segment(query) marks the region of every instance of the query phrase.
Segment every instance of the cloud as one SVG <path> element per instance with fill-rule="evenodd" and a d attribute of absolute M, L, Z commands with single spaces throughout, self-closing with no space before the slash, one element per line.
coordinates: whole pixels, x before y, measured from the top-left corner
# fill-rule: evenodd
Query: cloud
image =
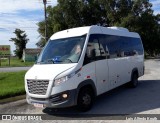
<path fill-rule="evenodd" d="M 1 28 L 0 36 L 1 40 L 0 41 L 0 45 L 5 45 L 9 44 L 11 45 L 11 49 L 14 50 L 15 50 L 15 47 L 13 43 L 9 42 L 9 39 L 16 36 L 15 35 L 14 33 L 13 33 L 16 28 L 20 28 L 20 29 L 25 31 L 28 36 L 28 37 L 30 40 L 28 44 L 27 43 L 27 47 L 37 47 L 35 46 L 36 42 L 38 42 L 39 38 L 38 40 L 38 35 L 39 35 L 37 31 L 38 27 L 36 24 L 39 22 L 34 18 L 28 18 L 20 16 L 18 16 L 15 14 L 12 15 L 6 15 L 2 17 L 0 17 L 0 30 Z M 30 45 L 31 44 L 33 45 Z"/>
<path fill-rule="evenodd" d="M 160 9 L 158 10 L 154 10 L 154 13 L 155 15 L 160 14 Z"/>
<path fill-rule="evenodd" d="M 6 16 L 1 16 L 0 19 L 0 28 L 10 29 L 8 28 L 12 29 L 11 28 L 15 29 L 14 28 L 29 27 L 37 27 L 36 23 L 39 22 L 34 18 L 30 18 L 32 19 L 24 17 L 16 15 L 4 15 Z"/>
<path fill-rule="evenodd" d="M 160 1 L 158 0 L 150 0 L 151 3 L 155 6 L 156 6 L 160 5 Z"/>
<path fill-rule="evenodd" d="M 160 14 L 160 0 L 150 0 L 151 4 L 152 2 L 153 7 L 152 7 L 154 11 L 155 16 L 156 14 Z"/>
<path fill-rule="evenodd" d="M 24 10 L 31 11 L 38 10 L 43 8 L 42 0 L 0 0 L 1 2 L 0 13 L 16 13 L 20 10 Z M 54 6 L 55 5 L 57 4 L 57 0 L 51 0 L 50 4 Z"/>
<path fill-rule="evenodd" d="M 43 4 L 42 0 L 0 0 L 1 4 L 0 11 L 0 45 L 11 45 L 12 54 L 14 49 L 15 51 L 15 47 L 14 43 L 9 41 L 11 39 L 9 38 L 15 37 L 15 34 L 13 33 L 15 29 L 15 28 L 19 28 L 25 31 L 28 36 L 28 38 L 31 40 L 27 43 L 27 47 L 29 48 L 33 48 L 37 46 L 35 44 L 38 42 L 39 38 L 39 34 L 37 31 L 38 28 L 37 23 L 42 20 L 44 19 Z M 53 6 L 57 4 L 57 0 L 49 0 L 51 1 L 49 5 L 51 5 Z"/>

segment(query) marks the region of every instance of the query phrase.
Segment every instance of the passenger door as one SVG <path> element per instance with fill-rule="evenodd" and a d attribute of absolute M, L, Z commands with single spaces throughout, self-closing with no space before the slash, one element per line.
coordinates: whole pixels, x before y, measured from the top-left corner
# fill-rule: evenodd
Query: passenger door
<path fill-rule="evenodd" d="M 128 57 L 124 57 L 124 51 L 122 47 L 123 44 L 122 43 L 123 39 L 119 36 L 113 36 L 109 35 L 105 37 L 106 43 L 107 41 L 107 46 L 109 50 L 110 58 L 108 59 L 109 73 L 110 89 L 114 88 L 125 83 L 126 82 L 127 82 L 129 74 L 127 70 L 128 68 Z"/>
<path fill-rule="evenodd" d="M 90 38 L 88 43 L 92 48 L 92 53 L 94 54 L 95 68 L 96 73 L 95 76 L 96 74 L 97 89 L 97 93 L 98 95 L 103 93 L 107 91 L 108 90 L 110 85 L 109 81 L 108 72 L 109 72 L 107 59 L 105 58 L 107 57 L 105 49 L 102 45 L 99 40 L 100 35 L 98 34 L 92 34 L 94 35 L 90 35 Z"/>

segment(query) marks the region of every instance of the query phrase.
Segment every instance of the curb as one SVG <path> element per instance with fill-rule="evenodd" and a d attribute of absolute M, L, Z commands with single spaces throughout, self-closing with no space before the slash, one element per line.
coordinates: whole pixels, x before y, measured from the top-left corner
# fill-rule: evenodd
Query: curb
<path fill-rule="evenodd" d="M 4 104 L 8 103 L 13 102 L 27 98 L 26 97 L 26 95 L 19 95 L 21 96 L 17 96 L 3 99 L 0 100 L 0 104 Z"/>

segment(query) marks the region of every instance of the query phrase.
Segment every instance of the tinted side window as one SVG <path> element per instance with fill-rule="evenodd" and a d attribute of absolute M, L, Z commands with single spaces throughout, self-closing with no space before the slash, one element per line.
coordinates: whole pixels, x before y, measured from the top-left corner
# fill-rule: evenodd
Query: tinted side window
<path fill-rule="evenodd" d="M 105 35 L 104 34 L 103 46 L 104 44 L 107 50 L 108 48 L 108 51 L 111 59 L 112 58 L 121 57 L 121 49 L 122 51 L 121 46 L 122 48 L 121 44 L 122 45 L 120 41 L 121 40 L 119 36 Z"/>
<path fill-rule="evenodd" d="M 128 37 L 121 37 L 121 41 L 122 45 L 121 44 L 122 48 L 121 46 L 123 53 L 123 57 L 128 56 L 133 56 L 135 53 L 134 54 L 135 50 L 134 52 L 132 47 L 134 46 L 130 43 L 132 42 L 132 38 Z"/>
<path fill-rule="evenodd" d="M 84 64 L 86 64 L 97 60 L 101 60 L 106 58 L 106 52 L 102 44 L 101 45 L 99 38 L 100 40 L 101 35 L 99 34 L 91 34 L 89 38 L 88 44 L 87 47 L 86 54 L 84 60 Z"/>
<path fill-rule="evenodd" d="M 132 47 L 133 45 L 132 50 L 138 52 L 139 55 L 142 55 L 143 53 L 143 48 L 141 42 L 142 41 L 138 38 L 133 38 L 132 37 L 131 42 Z"/>
<path fill-rule="evenodd" d="M 108 45 L 109 55 L 110 53 L 110 58 L 124 57 L 128 56 L 141 55 L 143 54 L 143 48 L 141 44 L 141 42 L 139 38 L 125 37 L 121 36 L 105 35 L 104 38 L 105 36 L 105 40 L 107 47 Z"/>
<path fill-rule="evenodd" d="M 87 49 L 85 58 L 84 63 L 84 64 L 89 63 L 93 61 L 98 60 L 109 58 L 128 57 L 126 56 L 142 55 L 143 53 L 143 48 L 141 42 L 142 41 L 138 38 L 127 37 L 119 36 L 110 35 L 100 34 L 91 34 L 89 39 Z"/>
<path fill-rule="evenodd" d="M 143 54 L 143 48 L 141 44 L 141 42 L 139 38 L 126 37 L 122 37 L 122 41 L 121 39 L 122 45 L 121 44 L 122 48 L 122 49 L 124 52 L 124 56 L 128 56 L 141 55 Z"/>

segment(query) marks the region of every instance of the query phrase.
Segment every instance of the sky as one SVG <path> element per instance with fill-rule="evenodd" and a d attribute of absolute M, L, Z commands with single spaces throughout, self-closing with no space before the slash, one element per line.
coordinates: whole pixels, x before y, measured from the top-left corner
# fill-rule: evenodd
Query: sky
<path fill-rule="evenodd" d="M 43 2 L 42 1 L 44 0 L 0 0 L 0 6 L 1 4 L 0 11 L 0 45 L 10 45 L 11 47 L 12 54 L 13 54 L 13 50 L 15 50 L 15 46 L 14 43 L 9 41 L 10 39 L 15 37 L 15 34 L 13 33 L 16 28 L 18 28 L 25 31 L 28 36 L 29 40 L 29 41 L 26 46 L 26 48 L 36 48 L 36 45 L 34 45 L 38 42 L 39 38 L 39 34 L 37 31 L 38 28 L 37 23 L 40 21 L 44 20 Z M 160 13 L 160 0 L 150 0 L 150 1 L 153 5 L 154 14 L 156 15 L 156 14 Z M 57 0 L 47 0 L 50 1 L 48 4 L 49 5 L 55 6 L 57 4 Z"/>
<path fill-rule="evenodd" d="M 39 39 L 39 34 L 37 31 L 38 28 L 37 23 L 40 21 L 44 20 L 44 11 L 43 0 L 0 0 L 0 6 L 1 4 L 0 11 L 0 45 L 10 45 L 11 47 L 12 54 L 13 54 L 13 50 L 15 50 L 15 46 L 13 42 L 9 41 L 11 38 L 15 38 L 16 37 L 14 33 L 13 33 L 17 27 L 18 28 L 25 31 L 28 36 L 29 40 L 29 41 L 26 46 L 26 48 L 35 48 L 38 46 L 34 45 L 37 43 L 40 38 Z M 55 6 L 57 4 L 57 0 L 47 0 L 50 1 L 48 4 L 49 5 Z"/>

